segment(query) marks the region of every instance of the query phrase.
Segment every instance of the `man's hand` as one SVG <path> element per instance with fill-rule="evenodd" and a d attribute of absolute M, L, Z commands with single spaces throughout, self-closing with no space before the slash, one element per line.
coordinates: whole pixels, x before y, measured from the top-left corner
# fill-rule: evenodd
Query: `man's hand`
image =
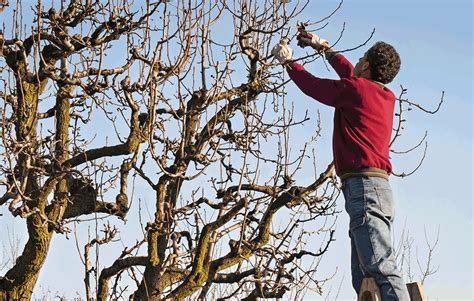
<path fill-rule="evenodd" d="M 296 44 L 302 48 L 303 48 L 307 46 L 310 46 L 314 49 L 320 52 L 326 50 L 330 48 L 328 41 L 317 36 L 316 34 L 307 32 L 304 33 L 300 32 L 297 36 L 298 44 Z"/>
<path fill-rule="evenodd" d="M 272 50 L 271 53 L 274 57 L 277 60 L 282 64 L 284 64 L 292 60 L 293 56 L 293 54 L 292 50 L 288 45 L 287 40 L 283 39 L 282 39 L 279 44 L 275 45 Z"/>

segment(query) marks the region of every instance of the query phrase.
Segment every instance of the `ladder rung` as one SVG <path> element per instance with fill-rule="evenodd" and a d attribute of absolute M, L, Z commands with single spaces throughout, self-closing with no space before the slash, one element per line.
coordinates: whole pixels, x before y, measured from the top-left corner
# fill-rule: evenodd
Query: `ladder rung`
<path fill-rule="evenodd" d="M 358 297 L 358 301 L 381 301 L 380 293 L 377 285 L 374 278 L 368 277 L 363 279 L 360 292 Z M 426 300 L 421 283 L 417 282 L 412 283 L 408 283 L 407 286 L 411 301 L 426 301 Z"/>

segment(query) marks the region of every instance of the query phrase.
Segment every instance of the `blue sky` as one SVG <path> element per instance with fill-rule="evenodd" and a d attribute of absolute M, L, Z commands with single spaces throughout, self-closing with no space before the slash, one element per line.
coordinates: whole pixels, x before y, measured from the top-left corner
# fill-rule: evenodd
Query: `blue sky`
<path fill-rule="evenodd" d="M 440 230 L 439 244 L 434 253 L 434 263 L 440 270 L 427 280 L 424 289 L 430 300 L 471 300 L 473 296 L 473 174 L 473 104 L 473 74 L 472 1 L 450 0 L 376 1 L 346 0 L 341 8 L 329 21 L 329 25 L 317 33 L 330 41 L 337 38 L 344 22 L 346 26 L 344 35 L 338 46 L 339 49 L 355 47 L 367 39 L 374 27 L 376 31 L 371 43 L 380 40 L 393 44 L 399 52 L 402 59 L 402 67 L 398 77 L 389 87 L 398 95 L 400 83 L 407 89 L 409 99 L 429 108 L 435 108 L 442 91 L 445 91 L 445 101 L 439 113 L 433 116 L 415 112 L 409 114 L 405 134 L 400 139 L 400 150 L 410 146 L 428 130 L 428 151 L 425 162 L 418 172 L 405 179 L 391 178 L 396 204 L 395 238 L 400 234 L 405 223 L 415 241 L 422 259 L 426 251 L 424 240 L 424 228 L 431 239 L 435 238 L 438 226 Z M 61 249 L 53 247 L 39 279 L 37 293 L 48 291 L 65 293 L 72 298 L 77 290 L 83 295 L 82 272 L 75 278 L 75 271 L 81 269 L 73 239 L 67 241 L 62 237 L 54 236 L 53 246 L 61 245 Z M 338 217 L 336 239 L 322 263 L 317 275 L 322 278 L 333 274 L 337 268 L 337 273 L 327 288 L 332 290 L 329 300 L 342 282 L 339 300 L 353 300 L 349 266 L 349 239 L 347 235 L 347 218 L 344 212 Z M 294 102 L 298 112 L 302 114 L 307 108 L 312 114 L 320 110 L 323 134 L 317 146 L 321 167 L 331 160 L 332 109 L 307 98 L 291 82 L 288 86 L 288 98 Z M 339 1 L 312 1 L 301 17 L 301 21 L 316 20 L 325 16 L 337 6 Z M 418 151 L 409 156 L 394 156 L 392 162 L 396 171 L 406 171 L 415 166 L 422 153 Z M 307 66 L 308 71 L 320 76 L 336 78 L 336 73 L 327 71 L 322 62 L 318 61 Z M 7 223 L 23 238 L 24 227 L 21 221 L 12 225 L 6 213 L 0 220 L 2 227 Z M 345 54 L 350 61 L 356 62 L 368 47 Z M 314 127 L 301 127 L 301 136 L 311 136 Z M 129 223 L 125 236 L 132 236 L 140 228 L 133 228 Z M 303 55 L 304 51 L 291 44 L 294 48 L 296 57 Z M 338 199 L 338 208 L 343 211 L 343 197 Z M 319 300 L 323 298 L 308 294 L 308 300 Z M 111 251 L 110 258 L 122 249 L 117 247 L 116 252 Z M 6 240 L 2 234 L 2 244 Z"/>

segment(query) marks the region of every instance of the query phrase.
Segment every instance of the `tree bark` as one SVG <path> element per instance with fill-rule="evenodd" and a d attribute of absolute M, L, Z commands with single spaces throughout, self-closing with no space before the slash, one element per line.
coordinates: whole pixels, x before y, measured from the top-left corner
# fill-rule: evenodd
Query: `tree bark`
<path fill-rule="evenodd" d="M 53 233 L 48 228 L 48 224 L 44 222 L 40 214 L 34 213 L 27 218 L 27 226 L 29 238 L 20 257 L 16 260 L 16 264 L 6 273 L 5 277 L 0 279 L 0 300 L 30 300 L 35 285 L 41 268 L 45 261 Z M 36 131 L 37 121 L 36 117 L 38 105 L 39 96 L 43 91 L 46 85 L 47 80 L 35 84 L 27 83 L 24 79 L 26 76 L 26 68 L 24 64 L 19 63 L 16 76 L 18 96 L 17 119 L 15 126 L 17 138 L 19 142 L 26 142 L 30 143 L 29 151 L 34 152 L 36 147 Z M 37 208 L 43 215 L 47 200 L 46 199 L 47 195 L 40 193 L 39 186 L 36 175 L 29 170 L 28 164 L 33 164 L 33 162 L 28 163 L 28 154 L 20 154 L 18 157 L 18 164 L 20 175 L 25 175 L 27 183 L 24 193 L 32 199 L 25 202 L 29 209 Z"/>
<path fill-rule="evenodd" d="M 52 236 L 52 232 L 48 230 L 48 226 L 44 225 L 39 215 L 34 214 L 29 217 L 27 222 L 29 237 L 21 256 L 18 258 L 14 267 L 8 271 L 4 278 L 0 279 L 0 300 L 30 300 L 42 266 L 46 259 Z"/>

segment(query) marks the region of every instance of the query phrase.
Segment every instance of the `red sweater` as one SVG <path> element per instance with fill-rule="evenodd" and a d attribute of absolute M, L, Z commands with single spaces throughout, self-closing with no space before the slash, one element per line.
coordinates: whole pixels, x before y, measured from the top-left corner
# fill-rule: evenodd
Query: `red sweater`
<path fill-rule="evenodd" d="M 295 63 L 291 69 L 287 69 L 290 77 L 304 93 L 322 103 L 335 108 L 334 119 L 333 144 L 333 151 L 336 173 L 339 177 L 344 173 L 366 167 L 375 167 L 386 171 L 390 175 L 392 167 L 389 158 L 389 145 L 392 129 L 394 108 L 396 97 L 388 88 L 382 87 L 373 81 L 354 76 L 352 72 L 354 66 L 343 56 L 339 54 L 331 58 L 330 63 L 341 79 L 339 80 L 323 79 L 315 77 L 305 70 L 303 66 Z"/>

